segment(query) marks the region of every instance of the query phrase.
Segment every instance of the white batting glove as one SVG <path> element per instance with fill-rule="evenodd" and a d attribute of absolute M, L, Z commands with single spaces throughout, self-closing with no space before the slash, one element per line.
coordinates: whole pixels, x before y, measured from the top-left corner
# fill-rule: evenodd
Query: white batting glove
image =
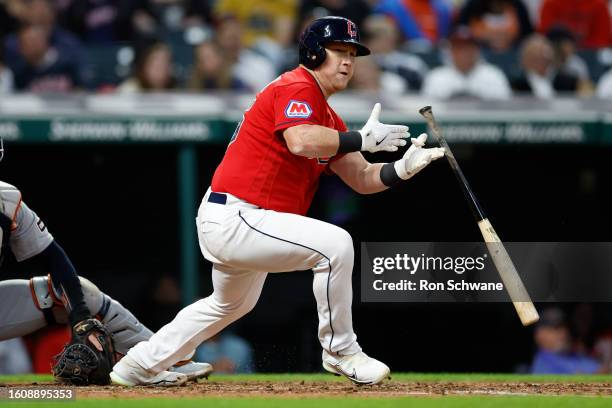
<path fill-rule="evenodd" d="M 393 152 L 398 150 L 399 146 L 405 146 L 407 143 L 406 139 L 410 137 L 407 126 L 399 125 L 389 125 L 378 122 L 381 109 L 381 103 L 376 103 L 368 120 L 364 126 L 359 132 L 362 137 L 362 142 L 361 151 L 367 151 L 371 152 L 384 151 Z"/>
<path fill-rule="evenodd" d="M 444 156 L 445 152 L 444 148 L 423 148 L 427 139 L 427 134 L 423 133 L 417 138 L 411 138 L 412 145 L 411 145 L 402 158 L 394 163 L 394 167 L 397 174 L 401 179 L 406 180 L 413 176 L 425 167 L 432 161 Z"/>

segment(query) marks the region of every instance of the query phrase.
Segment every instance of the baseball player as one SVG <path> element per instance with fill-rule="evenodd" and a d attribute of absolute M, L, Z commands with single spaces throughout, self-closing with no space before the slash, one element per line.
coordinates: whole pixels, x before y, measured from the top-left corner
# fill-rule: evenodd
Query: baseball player
<path fill-rule="evenodd" d="M 100 291 L 95 285 L 85 278 L 77 276 L 74 266 L 62 248 L 54 239 L 41 219 L 24 202 L 20 191 L 12 185 L 0 181 L 0 257 L 10 249 L 18 262 L 30 259 L 36 259 L 49 270 L 49 276 L 35 277 L 29 280 L 19 279 L 0 281 L 0 340 L 23 336 L 31 333 L 49 324 L 58 323 L 69 323 L 74 330 L 85 322 L 90 322 L 95 314 L 112 337 L 116 352 L 123 356 L 135 343 L 149 339 L 153 333 L 138 321 L 133 315 L 118 302 Z M 183 382 L 207 376 L 212 370 L 212 365 L 205 363 L 198 363 L 188 360 L 171 368 L 174 372 L 163 376 L 162 380 L 152 377 L 148 382 L 158 385 L 169 385 L 172 381 Z M 95 336 L 90 336 L 89 340 L 99 351 L 103 351 Z"/>
<path fill-rule="evenodd" d="M 228 325 L 250 311 L 256 304 L 268 273 L 313 269 L 313 287 L 319 319 L 318 335 L 322 348 L 323 368 L 332 373 L 342 375 L 359 384 L 378 384 L 390 375 L 387 365 L 363 353 L 353 330 L 351 310 L 354 251 L 351 236 L 341 228 L 306 216 L 322 172 L 335 173 L 358 193 L 368 194 L 382 191 L 412 176 L 445 153 L 439 148 L 423 149 L 427 134 L 417 137 L 402 158 L 394 163 L 368 163 L 360 152 L 395 151 L 404 146 L 409 135 L 407 127 L 379 123 L 380 104 L 376 104 L 367 122 L 361 130 L 349 131 L 342 120 L 327 103 L 327 97 L 346 88 L 352 76 L 355 58 L 369 54 L 369 50 L 359 42 L 358 29 L 352 21 L 339 17 L 326 17 L 314 21 L 304 32 L 299 44 L 300 66 L 282 75 L 264 88 L 244 115 L 233 136 L 222 161 L 216 170 L 210 188 L 203 198 L 196 220 L 200 246 L 204 257 L 212 262 L 213 294 L 181 310 L 174 320 L 162 328 L 148 340 L 137 344 L 114 368 L 110 375 L 113 382 L 125 385 L 140 384 L 150 376 L 163 371 Z"/>

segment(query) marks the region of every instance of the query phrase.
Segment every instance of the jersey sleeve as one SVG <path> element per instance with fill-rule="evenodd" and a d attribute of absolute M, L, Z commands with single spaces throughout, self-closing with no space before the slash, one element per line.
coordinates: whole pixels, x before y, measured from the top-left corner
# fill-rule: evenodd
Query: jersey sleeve
<path fill-rule="evenodd" d="M 321 91 L 310 84 L 302 83 L 298 83 L 292 85 L 280 87 L 275 90 L 274 103 L 274 132 L 278 132 L 297 125 L 306 124 L 319 125 L 324 123 L 323 118 L 324 110 L 321 101 L 322 98 Z"/>
<path fill-rule="evenodd" d="M 40 253 L 48 247 L 53 241 L 53 237 L 49 232 L 46 226 L 36 213 L 32 210 L 22 201 L 17 211 L 15 219 L 16 229 L 11 233 L 10 240 L 10 247 L 15 257 L 18 262 L 28 259 Z"/>

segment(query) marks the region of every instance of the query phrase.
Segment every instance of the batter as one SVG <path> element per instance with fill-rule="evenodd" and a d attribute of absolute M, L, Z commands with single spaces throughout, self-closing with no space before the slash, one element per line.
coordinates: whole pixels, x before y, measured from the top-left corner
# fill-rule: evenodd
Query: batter
<path fill-rule="evenodd" d="M 351 313 L 354 252 L 351 236 L 344 230 L 334 225 L 305 216 L 318 185 L 319 176 L 324 172 L 333 172 L 358 193 L 367 194 L 378 192 L 409 178 L 444 153 L 441 148 L 424 149 L 426 134 L 415 138 L 403 158 L 393 163 L 368 163 L 359 151 L 397 151 L 410 135 L 406 126 L 379 123 L 380 104 L 376 104 L 366 125 L 360 131 L 349 131 L 342 120 L 326 102 L 331 95 L 346 88 L 353 74 L 354 60 L 371 52 L 359 42 L 358 28 L 352 21 L 338 17 L 326 17 L 314 21 L 303 33 L 300 43 L 300 66 L 282 75 L 262 90 L 239 124 L 198 211 L 196 222 L 200 247 L 205 258 L 212 262 L 213 294 L 182 309 L 174 319 L 146 341 L 138 344 L 115 366 L 110 378 L 117 384 L 134 385 L 146 374 L 156 375 L 252 309 L 256 304 L 268 273 L 311 269 L 319 320 L 318 335 L 322 350 L 323 367 L 327 371 L 345 376 L 358 384 L 376 384 L 388 377 L 391 370 L 385 364 L 366 355 L 361 349 L 353 330 Z"/>

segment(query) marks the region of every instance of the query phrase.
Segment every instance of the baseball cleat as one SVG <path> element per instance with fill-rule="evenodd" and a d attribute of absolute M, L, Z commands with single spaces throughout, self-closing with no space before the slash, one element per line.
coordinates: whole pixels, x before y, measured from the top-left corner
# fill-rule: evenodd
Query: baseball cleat
<path fill-rule="evenodd" d="M 113 367 L 113 371 L 110 374 L 111 382 L 118 385 L 127 386 L 177 386 L 185 384 L 188 380 L 188 376 L 181 373 L 167 371 L 163 371 L 155 375 L 152 374 L 139 365 L 130 357 L 126 355 Z"/>
<path fill-rule="evenodd" d="M 201 378 L 205 378 L 207 379 L 212 372 L 213 368 L 211 364 L 207 363 L 194 362 L 194 361 L 189 360 L 185 362 L 180 362 L 169 368 L 168 371 L 178 373 L 185 374 L 189 381 L 196 381 Z"/>
<path fill-rule="evenodd" d="M 363 385 L 372 385 L 377 384 L 390 377 L 390 370 L 388 366 L 381 362 L 368 356 L 362 352 L 347 356 L 335 357 L 324 352 L 323 367 L 326 371 L 336 375 L 343 375 L 356 384 Z"/>

